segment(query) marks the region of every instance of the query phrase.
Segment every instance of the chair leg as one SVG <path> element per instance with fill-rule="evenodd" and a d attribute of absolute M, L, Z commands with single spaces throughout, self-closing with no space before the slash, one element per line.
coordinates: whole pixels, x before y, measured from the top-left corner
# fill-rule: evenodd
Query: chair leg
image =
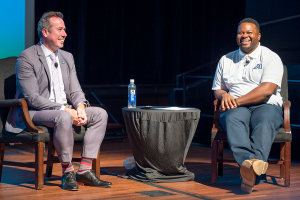
<path fill-rule="evenodd" d="M 219 141 L 218 144 L 218 155 L 217 159 L 221 158 L 220 159 L 222 160 L 218 162 L 218 176 L 221 177 L 223 176 L 223 141 Z"/>
<path fill-rule="evenodd" d="M 53 164 L 53 158 L 55 154 L 55 148 L 53 142 L 54 141 L 49 141 L 48 144 L 48 155 L 47 162 L 46 173 L 46 177 L 50 177 L 52 176 Z"/>
<path fill-rule="evenodd" d="M 44 142 L 36 142 L 35 145 L 35 188 L 39 190 L 43 188 L 44 186 L 44 177 L 43 168 L 44 160 L 43 162 L 44 148 Z"/>
<path fill-rule="evenodd" d="M 92 168 L 92 169 L 95 173 L 98 178 L 100 178 L 100 149 L 99 147 L 98 156 L 97 154 L 97 159 L 93 159 Z"/>
<path fill-rule="evenodd" d="M 217 140 L 213 140 L 212 143 L 211 161 L 211 183 L 213 183 L 213 184 L 217 182 L 217 166 L 218 150 L 218 142 Z"/>
<path fill-rule="evenodd" d="M 284 181 L 284 185 L 288 187 L 290 186 L 290 173 L 291 157 L 291 142 L 286 142 L 285 145 L 285 166 Z"/>
<path fill-rule="evenodd" d="M 1 183 L 2 171 L 3 167 L 3 163 L 5 148 L 5 143 L 0 143 L 0 181 Z"/>
<path fill-rule="evenodd" d="M 284 161 L 284 164 L 280 164 L 280 177 L 283 178 L 285 177 L 285 149 L 286 151 L 285 143 L 280 143 L 280 161 Z"/>

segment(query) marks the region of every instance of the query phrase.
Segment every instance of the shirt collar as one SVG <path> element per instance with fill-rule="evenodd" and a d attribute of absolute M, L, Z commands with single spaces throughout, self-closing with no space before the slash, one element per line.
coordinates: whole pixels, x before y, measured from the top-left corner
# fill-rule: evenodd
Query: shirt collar
<path fill-rule="evenodd" d="M 45 55 L 45 57 L 47 57 L 51 55 L 52 54 L 53 54 L 49 49 L 45 47 L 41 41 L 40 40 L 41 47 Z M 57 52 L 59 51 L 54 52 L 55 54 L 55 56 L 57 56 Z"/>
<path fill-rule="evenodd" d="M 261 51 L 261 47 L 260 42 L 258 46 L 251 54 L 248 54 L 244 53 L 239 47 L 239 54 L 241 59 L 243 59 L 247 57 L 251 59 L 254 59 L 258 57 Z"/>

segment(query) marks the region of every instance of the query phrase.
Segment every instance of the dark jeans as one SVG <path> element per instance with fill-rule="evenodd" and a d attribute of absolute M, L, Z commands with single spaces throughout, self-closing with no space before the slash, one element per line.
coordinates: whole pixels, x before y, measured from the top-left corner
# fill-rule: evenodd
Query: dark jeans
<path fill-rule="evenodd" d="M 267 104 L 261 104 L 259 105 L 247 106 L 231 109 L 220 114 L 220 122 L 223 128 L 225 129 L 230 147 L 233 153 L 233 156 L 240 167 L 244 160 L 257 158 L 266 162 L 268 158 L 270 152 L 271 146 L 280 127 L 283 123 L 283 112 L 281 107 L 273 105 Z"/>

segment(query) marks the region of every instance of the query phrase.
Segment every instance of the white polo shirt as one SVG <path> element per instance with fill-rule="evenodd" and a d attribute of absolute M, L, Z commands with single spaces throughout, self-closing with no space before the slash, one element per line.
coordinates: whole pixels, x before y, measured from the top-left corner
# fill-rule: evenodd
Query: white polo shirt
<path fill-rule="evenodd" d="M 277 87 L 273 94 L 267 99 L 264 102 L 264 103 L 282 106 L 283 102 L 282 98 L 280 94 L 281 84 L 283 73 L 283 65 L 281 60 L 279 56 L 275 53 L 269 49 L 260 45 L 250 54 L 246 54 L 239 49 L 235 51 L 229 53 L 223 56 L 220 60 L 217 67 L 214 79 L 213 84 L 212 90 L 216 90 L 221 89 L 226 91 L 235 98 L 238 98 L 245 95 L 264 82 L 269 82 L 273 83 L 277 85 Z"/>

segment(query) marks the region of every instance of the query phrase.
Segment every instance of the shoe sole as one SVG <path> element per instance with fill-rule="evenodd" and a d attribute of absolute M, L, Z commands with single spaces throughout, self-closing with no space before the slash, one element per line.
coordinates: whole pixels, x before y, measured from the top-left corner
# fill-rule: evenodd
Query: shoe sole
<path fill-rule="evenodd" d="M 106 188 L 107 186 L 107 188 L 111 186 L 112 185 L 106 186 L 100 186 L 87 184 L 81 182 L 77 182 L 79 186 L 80 185 L 87 186 L 98 187 L 102 187 Z"/>
<path fill-rule="evenodd" d="M 73 189 L 62 187 L 62 189 L 70 191 L 78 191 L 78 187 L 77 189 Z"/>
<path fill-rule="evenodd" d="M 265 174 L 267 170 L 268 166 L 268 163 L 261 160 L 254 160 L 252 166 L 253 164 L 253 170 L 256 175 L 260 176 L 261 174 Z"/>
<path fill-rule="evenodd" d="M 256 176 L 254 172 L 252 162 L 249 160 L 245 160 L 242 164 L 240 169 L 240 173 L 241 175 L 243 180 L 241 186 L 241 190 L 246 193 L 250 193 L 249 194 L 253 191 L 253 187 L 255 183 L 256 177 Z"/>

